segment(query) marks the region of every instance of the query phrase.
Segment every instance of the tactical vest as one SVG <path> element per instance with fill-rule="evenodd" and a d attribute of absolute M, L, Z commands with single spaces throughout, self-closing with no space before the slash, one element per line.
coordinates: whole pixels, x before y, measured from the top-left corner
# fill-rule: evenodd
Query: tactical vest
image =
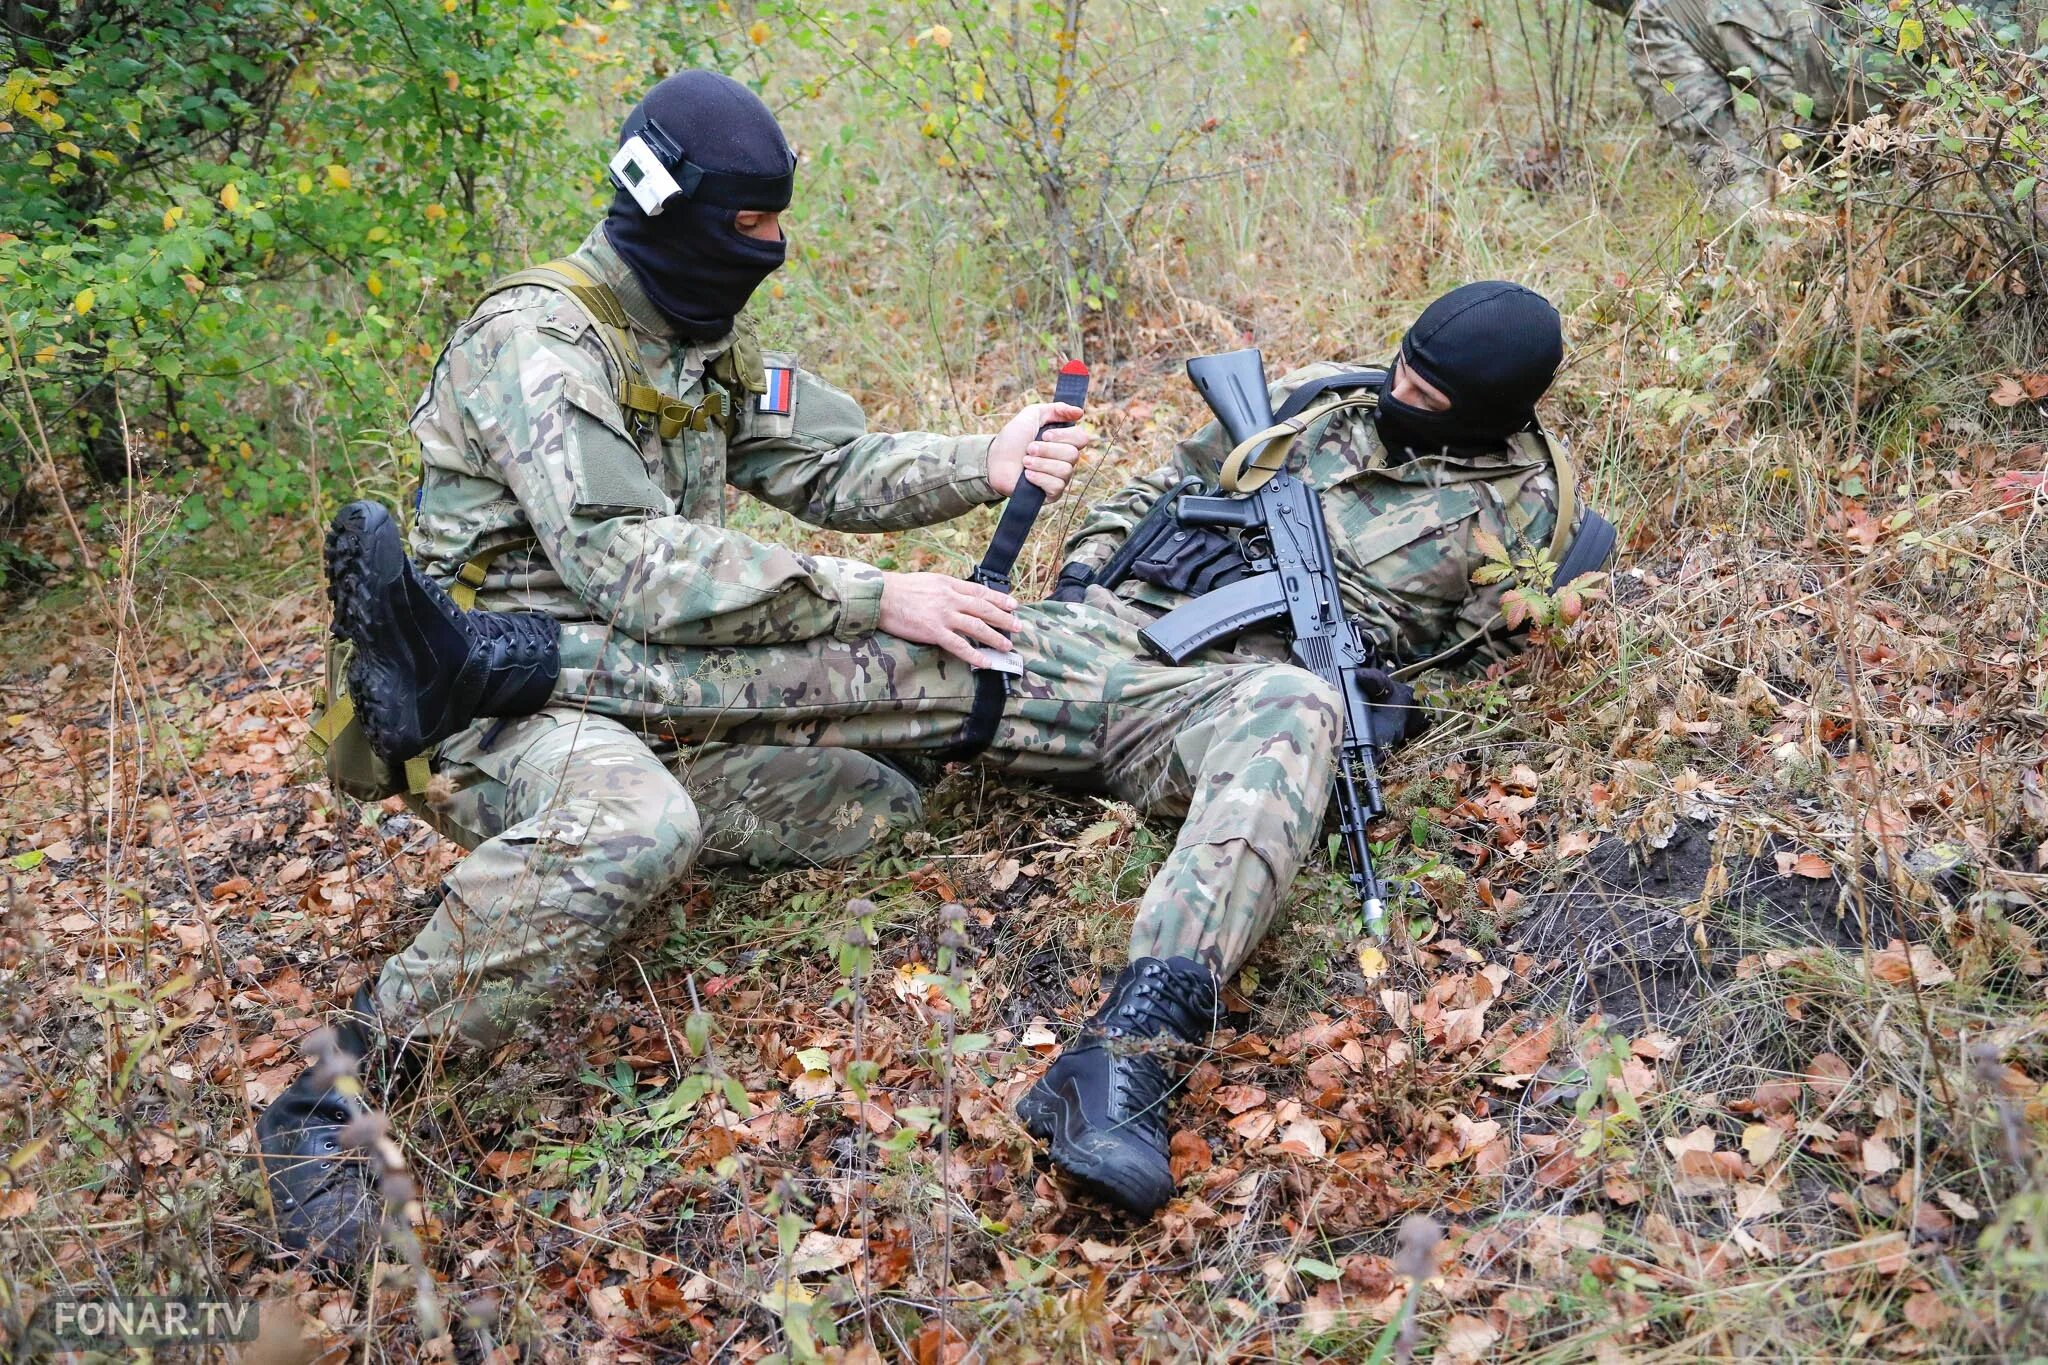
<path fill-rule="evenodd" d="M 1285 468 L 1295 442 L 1314 427 L 1317 441 L 1331 422 L 1346 411 L 1376 412 L 1379 394 L 1375 388 L 1333 390 L 1309 403 L 1304 409 L 1256 433 L 1232 450 L 1220 466 L 1219 491 L 1231 495 L 1251 494 Z M 1589 507 L 1582 522 L 1577 501 L 1577 471 L 1567 446 L 1533 430 L 1514 433 L 1507 442 L 1530 463 L 1549 463 L 1554 470 L 1557 489 L 1556 522 L 1550 544 L 1550 561 L 1560 566 L 1558 585 L 1606 563 L 1614 544 L 1612 527 Z M 1396 677 L 1409 678 L 1465 657 L 1506 622 L 1503 613 L 1453 645 L 1395 670 Z"/>
<path fill-rule="evenodd" d="M 629 319 L 615 293 L 573 260 L 563 258 L 510 274 L 492 283 L 476 304 L 514 287 L 537 286 L 568 294 L 587 314 L 616 384 L 615 395 L 629 424 L 648 423 L 663 442 L 675 440 L 686 428 L 701 432 L 716 424 L 729 436 L 740 408 L 727 394 L 758 394 L 766 391 L 765 371 L 759 345 L 750 325 L 742 320 L 733 345 L 712 362 L 711 373 L 722 385 L 695 404 L 685 403 L 652 385 L 629 329 Z M 327 777 L 338 790 L 361 801 L 377 801 L 399 793 L 422 794 L 431 774 L 431 754 L 412 755 L 401 767 L 385 762 L 367 744 L 345 685 L 350 649 L 337 639 L 328 648 L 323 702 L 310 727 L 309 743 L 324 759 Z M 482 549 L 462 565 L 448 591 L 459 607 L 471 610 L 494 562 L 508 553 L 534 548 L 532 537 L 520 537 Z"/>

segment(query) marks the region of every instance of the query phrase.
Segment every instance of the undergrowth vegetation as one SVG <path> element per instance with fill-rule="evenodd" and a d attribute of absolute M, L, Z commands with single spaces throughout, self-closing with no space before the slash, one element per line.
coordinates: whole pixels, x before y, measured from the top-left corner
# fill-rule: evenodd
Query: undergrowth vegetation
<path fill-rule="evenodd" d="M 260 1359 L 677 1359 L 2020 1359 L 2048 1353 L 2042 903 L 2048 880 L 2048 483 L 2039 34 L 1998 46 L 1961 10 L 1893 9 L 1884 40 L 1922 63 L 1925 100 L 1784 153 L 1775 205 L 1741 225 L 1712 220 L 1628 88 L 1616 19 L 1566 0 L 850 6 L 460 1 L 368 7 L 117 3 L 7 6 L 0 242 L 8 390 L 0 443 L 0 589 L 11 594 L 0 682 L 0 1333 L 55 1291 L 257 1294 L 272 1306 Z M 251 1117 L 292 1078 L 307 1034 L 420 925 L 455 851 L 400 807 L 355 808 L 326 791 L 303 740 L 322 661 L 318 526 L 343 497 L 403 495 L 413 458 L 402 425 L 444 331 L 492 275 L 570 248 L 603 202 L 601 149 L 652 75 L 699 62 L 757 82 L 802 150 L 789 265 L 756 307 L 766 334 L 863 398 L 873 426 L 973 430 L 1045 386 L 1052 361 L 1080 350 L 1110 452 L 1033 538 L 1027 584 L 1050 584 L 1061 524 L 1201 421 L 1181 360 L 1256 340 L 1274 372 L 1321 357 L 1376 361 L 1430 297 L 1472 277 L 1521 279 L 1561 303 L 1571 354 L 1545 412 L 1627 545 L 1597 601 L 1524 598 L 1542 641 L 1520 665 L 1451 694 L 1440 725 L 1389 764 L 1384 860 L 1414 884 L 1385 952 L 1356 943 L 1340 878 L 1318 862 L 1233 993 L 1233 1024 L 1193 1066 L 1172 1144 L 1182 1197 L 1143 1226 L 1072 1195 L 1009 1116 L 1009 1104 L 1093 1003 L 1169 835 L 1116 805 L 949 774 L 923 827 L 855 867 L 692 882 L 536 1034 L 394 1101 L 391 1251 L 360 1285 L 325 1283 L 280 1257 L 246 1164 Z M 740 503 L 735 525 L 891 567 L 966 567 L 993 519 L 857 541 Z"/>

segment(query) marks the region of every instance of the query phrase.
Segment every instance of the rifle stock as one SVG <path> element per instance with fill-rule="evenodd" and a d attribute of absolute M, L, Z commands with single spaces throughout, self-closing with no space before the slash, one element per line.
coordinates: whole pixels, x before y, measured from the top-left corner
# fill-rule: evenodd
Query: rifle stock
<path fill-rule="evenodd" d="M 1274 422 L 1261 353 L 1256 347 L 1226 353 L 1192 358 L 1185 365 L 1190 378 L 1219 420 L 1233 448 Z"/>

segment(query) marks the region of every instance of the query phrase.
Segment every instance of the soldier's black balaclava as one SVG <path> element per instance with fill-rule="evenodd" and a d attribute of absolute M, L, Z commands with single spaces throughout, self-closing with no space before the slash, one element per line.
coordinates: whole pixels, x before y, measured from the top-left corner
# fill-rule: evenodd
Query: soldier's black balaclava
<path fill-rule="evenodd" d="M 712 341 L 726 334 L 753 292 L 785 260 L 785 240 L 762 241 L 740 232 L 734 224 L 738 210 L 779 211 L 788 208 L 795 159 L 772 113 L 751 90 L 721 73 L 693 70 L 666 77 L 651 90 L 625 120 L 619 142 L 641 133 L 651 118 L 681 150 L 684 159 L 706 173 L 689 198 L 671 201 L 659 215 L 646 215 L 629 192 L 617 190 L 605 221 L 605 233 L 649 298 L 683 336 L 696 341 Z"/>
<path fill-rule="evenodd" d="M 1405 403 L 1393 397 L 1391 375 L 1379 398 L 1378 428 L 1390 449 L 1433 450 L 1495 445 L 1533 424 L 1536 403 L 1552 383 L 1563 357 L 1560 315 L 1548 301 L 1525 287 L 1504 281 L 1486 281 L 1460 286 L 1430 304 L 1403 337 L 1401 361 L 1451 400 L 1448 411 L 1434 412 Z"/>

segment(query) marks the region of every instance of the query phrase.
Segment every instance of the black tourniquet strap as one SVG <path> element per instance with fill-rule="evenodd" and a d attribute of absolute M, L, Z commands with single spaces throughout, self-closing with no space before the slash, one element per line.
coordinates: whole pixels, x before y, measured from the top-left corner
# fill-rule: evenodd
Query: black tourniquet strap
<path fill-rule="evenodd" d="M 978 584 L 1007 594 L 1011 588 L 1011 573 L 1044 502 L 1045 492 L 1020 472 L 1018 483 L 1009 498 L 987 551 L 969 577 Z M 958 741 L 938 754 L 943 761 L 964 763 L 980 755 L 992 741 L 1010 691 L 1010 678 L 1022 674 L 1022 661 L 1012 650 L 993 668 L 975 670 L 975 696 Z M 1086 365 L 1072 360 L 1062 367 L 1055 385 L 1054 401 L 1078 407 L 1084 405 L 1090 377 Z M 1072 424 L 1058 421 L 1040 429 L 1040 438 L 1047 430 Z"/>

